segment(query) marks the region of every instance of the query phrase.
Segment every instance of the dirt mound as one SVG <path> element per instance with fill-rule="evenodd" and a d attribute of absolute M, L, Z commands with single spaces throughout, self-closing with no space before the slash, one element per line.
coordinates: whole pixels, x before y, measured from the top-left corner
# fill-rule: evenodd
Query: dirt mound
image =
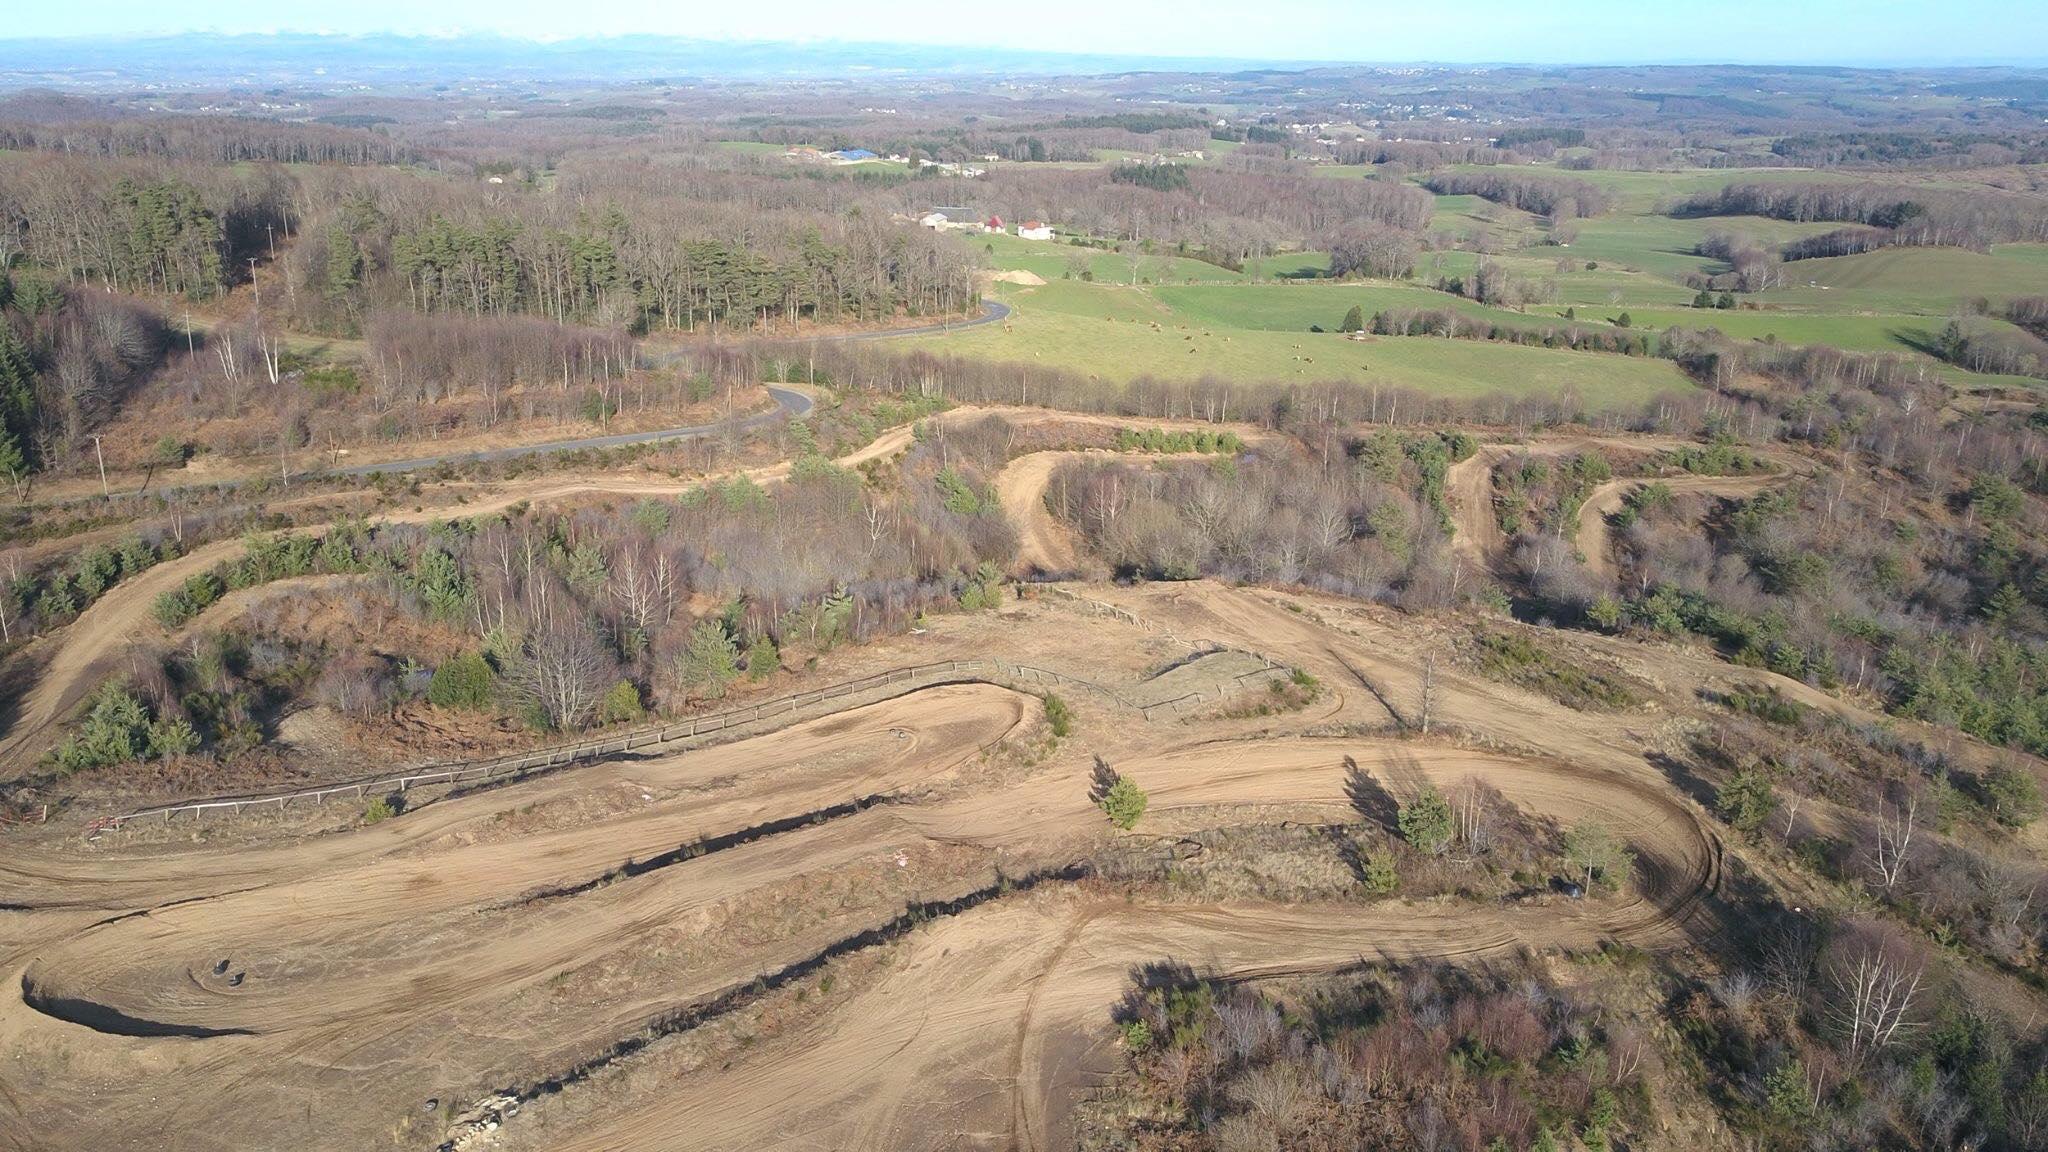
<path fill-rule="evenodd" d="M 1043 286 L 1048 282 L 1042 277 L 1027 270 L 1016 269 L 998 272 L 989 277 L 992 281 L 1023 286 Z"/>

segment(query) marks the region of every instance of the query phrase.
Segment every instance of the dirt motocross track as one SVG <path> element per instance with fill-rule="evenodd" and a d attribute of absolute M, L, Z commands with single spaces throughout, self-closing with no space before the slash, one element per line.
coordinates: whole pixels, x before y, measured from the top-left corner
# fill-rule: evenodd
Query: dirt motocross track
<path fill-rule="evenodd" d="M 597 764 L 423 805 L 390 821 L 277 847 L 114 847 L 104 855 L 10 853 L 0 868 L 10 907 L 0 917 L 8 996 L 0 1012 L 0 1143 L 31 1147 L 179 1148 L 376 1147 L 429 1096 L 457 1102 L 549 1080 L 667 1016 L 810 960 L 897 918 L 907 900 L 936 908 L 879 981 L 835 1001 L 818 1027 L 777 1039 L 652 1097 L 608 1100 L 592 1122 L 533 1146 L 597 1148 L 1058 1147 L 1066 1101 L 1112 1065 L 1109 1012 L 1136 967 L 1168 960 L 1233 977 L 1338 968 L 1367 959 L 1473 955 L 1624 940 L 1651 947 L 1716 930 L 1704 902 L 1720 881 L 1720 847 L 1696 811 L 1642 760 L 1642 738 L 1624 719 L 1582 717 L 1535 698 L 1448 677 L 1439 721 L 1469 730 L 1461 742 L 1295 736 L 1288 731 L 1388 721 L 1377 693 L 1405 692 L 1416 665 L 1411 640 L 1358 618 L 1323 622 L 1261 594 L 1201 584 L 1122 595 L 1128 611 L 1314 671 L 1336 690 L 1277 728 L 1218 718 L 1142 721 L 1104 696 L 1075 695 L 1080 731 L 1046 762 L 992 775 L 981 750 L 1042 727 L 1038 700 L 994 683 L 935 686 L 720 747 Z M 1366 778 L 1397 797 L 1479 776 L 1528 813 L 1563 824 L 1597 813 L 1639 852 L 1639 885 L 1617 899 L 1516 907 L 1131 904 L 1066 881 L 1064 870 L 1111 832 L 1087 797 L 1095 754 L 1144 784 L 1152 807 L 1133 835 L 1286 811 L 1355 821 L 1351 797 Z M 1155 632 L 1044 603 L 1017 613 L 1100 681 L 1119 659 L 1132 687 L 1148 675 L 1128 653 L 1165 651 Z M 430 1116 L 400 1146 L 434 1146 L 442 1121 Z M 518 1139 L 519 1118 L 492 1139 Z"/>
<path fill-rule="evenodd" d="M 1132 615 L 1120 620 L 1050 596 L 991 617 L 936 617 L 915 659 L 1024 658 L 1101 687 L 1061 688 L 1077 716 L 1075 734 L 1045 755 L 1043 704 L 1016 683 L 934 685 L 713 748 L 629 756 L 426 802 L 369 827 L 345 804 L 309 839 L 260 834 L 262 817 L 231 818 L 222 831 L 118 832 L 91 850 L 10 846 L 0 863 L 0 1148 L 492 1147 L 496 1148 L 1059 1148 L 1069 1104 L 1117 1063 L 1110 1012 L 1138 968 L 1171 961 L 1226 979 L 1329 970 L 1374 961 L 1628 943 L 1657 949 L 1717 935 L 1722 848 L 1705 818 L 1648 759 L 1672 743 L 1676 713 L 1584 714 L 1512 688 L 1439 669 L 1434 738 L 1410 738 L 1425 654 L 1442 650 L 1425 623 L 1334 600 L 1193 584 L 1075 589 Z M 1560 826 L 1594 816 L 1622 835 L 1639 857 L 1633 885 L 1619 896 L 1578 902 L 1265 904 L 1132 901 L 1076 879 L 1075 866 L 1115 835 L 1171 850 L 1190 829 L 1279 820 L 1356 822 L 1361 790 L 1404 798 L 1474 776 L 1527 813 Z M 750 994 L 813 970 L 824 958 L 878 945 L 896 948 L 875 980 L 824 998 L 814 1021 L 642 1093 L 577 1070 L 631 1057 L 644 1036 L 688 1032 Z M 1238 667 L 1174 638 L 1195 638 L 1316 675 L 1325 691 L 1303 711 L 1258 719 L 1214 709 L 1149 718 L 1120 703 L 1170 680 L 1227 684 Z M 155 592 L 191 571 L 187 557 L 116 588 L 63 636 L 29 711 L 47 726 L 111 656 Z M 1074 552 L 1040 499 L 1062 453 L 1036 453 L 1005 470 L 997 489 L 1025 536 L 1024 566 L 1070 567 Z M 1639 648 L 1628 657 L 1682 709 L 1701 687 L 1768 676 L 1686 653 Z M 1115 833 L 1088 798 L 1098 758 L 1144 786 L 1151 806 L 1133 833 Z M 503 487 L 466 511 L 581 491 L 675 491 L 658 479 L 559 477 Z M 530 1103 L 495 1132 L 456 1123 L 470 1103 L 502 1090 Z M 892 455 L 911 440 L 899 429 L 847 460 Z M 1492 515 L 1487 501 L 1459 500 L 1460 528 Z"/>

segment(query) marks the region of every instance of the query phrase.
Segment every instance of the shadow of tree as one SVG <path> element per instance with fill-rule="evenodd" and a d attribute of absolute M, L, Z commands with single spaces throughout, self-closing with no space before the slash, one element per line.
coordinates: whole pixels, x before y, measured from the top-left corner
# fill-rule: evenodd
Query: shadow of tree
<path fill-rule="evenodd" d="M 1345 771 L 1345 794 L 1352 808 L 1362 819 L 1377 824 L 1391 832 L 1397 829 L 1398 803 L 1392 793 L 1372 775 L 1364 770 L 1353 757 L 1346 755 L 1343 760 Z"/>
<path fill-rule="evenodd" d="M 1113 769 L 1102 756 L 1094 756 L 1089 795 L 1090 800 L 1099 805 L 1104 801 L 1110 790 L 1120 778 L 1120 774 Z"/>
<path fill-rule="evenodd" d="M 1651 752 L 1645 757 L 1653 766 L 1660 770 L 1674 787 L 1710 811 L 1715 811 L 1718 789 L 1696 773 L 1690 764 L 1663 752 Z"/>

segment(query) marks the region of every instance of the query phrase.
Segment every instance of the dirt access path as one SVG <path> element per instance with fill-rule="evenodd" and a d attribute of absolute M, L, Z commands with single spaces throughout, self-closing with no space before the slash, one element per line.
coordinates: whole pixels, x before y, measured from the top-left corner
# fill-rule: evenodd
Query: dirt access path
<path fill-rule="evenodd" d="M 1117 454 L 1104 451 L 1048 451 L 1024 455 L 1011 461 L 996 478 L 995 485 L 1003 511 L 1018 533 L 1020 548 L 1012 571 L 1020 575 L 1063 575 L 1075 572 L 1080 560 L 1070 531 L 1045 508 L 1044 497 L 1053 473 L 1065 462 L 1093 457 L 1108 459 Z"/>
<path fill-rule="evenodd" d="M 635 432 L 550 440 L 483 448 L 454 448 L 423 456 L 313 469 L 294 474 L 299 477 L 352 476 L 431 470 L 445 464 L 459 464 L 659 442 L 687 440 L 757 428 L 785 416 L 798 420 L 809 413 L 812 403 L 806 389 L 776 384 L 763 384 L 776 406 L 768 410 L 741 414 L 731 420 Z M 868 342 L 948 333 L 1000 322 L 1011 314 L 1010 306 L 990 299 L 975 318 L 890 328 L 826 332 L 802 337 L 806 343 Z M 234 476 L 155 486 L 159 494 L 185 488 L 233 488 L 274 470 L 270 464 L 251 462 Z M 287 344 L 302 349 L 365 351 L 361 340 L 286 334 Z M 81 478 L 58 485 L 60 500 L 84 500 L 96 497 L 98 484 L 90 478 Z M 224 321 L 218 318 L 193 317 L 194 331 L 210 331 Z M 656 360 L 674 358 L 674 348 L 657 344 L 648 346 L 649 355 Z M 114 476 L 124 486 L 147 483 L 148 477 L 131 473 Z"/>
<path fill-rule="evenodd" d="M 54 726 L 118 667 L 121 656 L 140 640 L 163 637 L 150 612 L 157 597 L 242 552 L 241 540 L 224 540 L 205 545 L 115 586 L 59 632 L 39 638 L 20 658 L 47 660 L 0 742 L 0 781 L 27 773 L 41 754 L 56 743 Z M 378 524 L 422 523 L 454 516 L 468 517 L 502 511 L 521 502 L 541 503 L 594 494 L 673 496 L 701 484 L 706 477 L 684 482 L 597 473 L 587 475 L 530 477 L 495 485 L 489 494 L 457 506 L 437 505 L 371 517 Z M 909 428 L 893 429 L 840 461 L 848 467 L 901 451 L 912 442 Z M 779 398 L 791 396 L 802 403 L 785 402 L 776 412 L 809 412 L 816 400 L 804 389 L 774 386 Z M 737 471 L 766 484 L 787 477 L 791 465 L 786 462 Z M 702 428 L 626 435 L 643 439 L 702 433 Z M 514 454 L 562 448 L 558 445 L 502 450 Z M 295 531 L 319 536 L 325 527 L 316 525 Z M 398 468 L 403 464 L 365 466 L 369 468 Z"/>
<path fill-rule="evenodd" d="M 143 640 L 161 640 L 165 635 L 150 614 L 156 597 L 241 552 L 240 540 L 209 544 L 115 586 L 67 626 L 38 640 L 16 659 L 47 661 L 0 741 L 0 781 L 29 773 L 42 753 L 56 744 L 56 726 L 120 665 L 123 656 Z M 432 505 L 369 517 L 374 524 L 425 523 L 440 519 L 493 514 L 523 503 L 539 504 L 592 495 L 674 497 L 712 480 L 742 475 L 767 485 L 788 477 L 792 465 L 786 461 L 686 480 L 603 472 L 529 477 L 493 484 L 486 490 L 460 486 L 465 503 Z M 933 418 L 948 423 L 964 423 L 995 415 L 1027 424 L 1074 424 L 1122 427 L 1131 423 L 1117 418 L 1033 408 L 961 406 Z M 881 432 L 873 441 L 835 460 L 848 469 L 905 452 L 914 442 L 914 426 L 904 425 Z M 997 481 L 1007 510 L 1016 499 L 1044 525 L 1052 525 L 1039 498 L 1055 461 L 1047 460 L 1034 496 L 1022 496 L 1023 480 Z M 1145 422 L 1147 426 L 1231 429 L 1250 440 L 1268 435 L 1250 426 L 1215 426 L 1172 420 Z M 803 397 L 803 411 L 809 411 L 815 397 L 802 388 L 775 386 L 777 391 Z M 294 530 L 316 536 L 325 529 L 316 525 Z M 1040 529 L 1056 540 L 1057 525 Z M 1030 516 L 1015 521 L 1028 526 Z"/>

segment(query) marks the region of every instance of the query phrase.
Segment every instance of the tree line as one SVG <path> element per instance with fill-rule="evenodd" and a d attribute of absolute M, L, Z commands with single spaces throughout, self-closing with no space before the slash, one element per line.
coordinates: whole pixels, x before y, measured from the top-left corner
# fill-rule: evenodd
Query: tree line
<path fill-rule="evenodd" d="M 1796 222 L 1838 221 L 1861 226 L 1789 243 L 1779 250 L 1787 261 L 1852 254 L 1888 246 L 1946 246 L 1983 250 L 1995 243 L 2048 241 L 2048 215 L 2034 199 L 2006 194 L 1936 190 L 1870 183 L 1784 181 L 1734 183 L 1679 203 L 1671 211 L 1676 216 L 1755 215 Z"/>
<path fill-rule="evenodd" d="M 348 328 L 379 307 L 485 316 L 529 315 L 643 331 L 881 321 L 897 315 L 946 315 L 969 311 L 978 303 L 974 254 L 953 239 L 906 226 L 872 212 L 828 216 L 798 207 L 767 213 L 745 211 L 742 204 L 654 194 L 649 188 L 609 185 L 566 207 L 558 197 L 492 195 L 422 185 L 417 179 L 348 180 L 345 174 L 319 190 L 303 226 L 307 241 L 290 262 L 297 288 L 293 305 L 310 324 Z"/>
<path fill-rule="evenodd" d="M 1612 207 L 1611 197 L 1597 186 L 1582 180 L 1504 172 L 1447 170 L 1433 173 L 1423 181 L 1423 186 L 1437 195 L 1475 195 L 1504 206 L 1561 220 L 1600 215 Z"/>
<path fill-rule="evenodd" d="M 418 162 L 423 153 L 379 133 L 359 128 L 319 124 L 293 124 L 243 117 L 172 116 L 113 120 L 64 120 L 48 123 L 0 120 L 0 150 L 41 151 L 110 159 L 150 158 L 215 165 L 254 163 L 393 165 Z"/>

